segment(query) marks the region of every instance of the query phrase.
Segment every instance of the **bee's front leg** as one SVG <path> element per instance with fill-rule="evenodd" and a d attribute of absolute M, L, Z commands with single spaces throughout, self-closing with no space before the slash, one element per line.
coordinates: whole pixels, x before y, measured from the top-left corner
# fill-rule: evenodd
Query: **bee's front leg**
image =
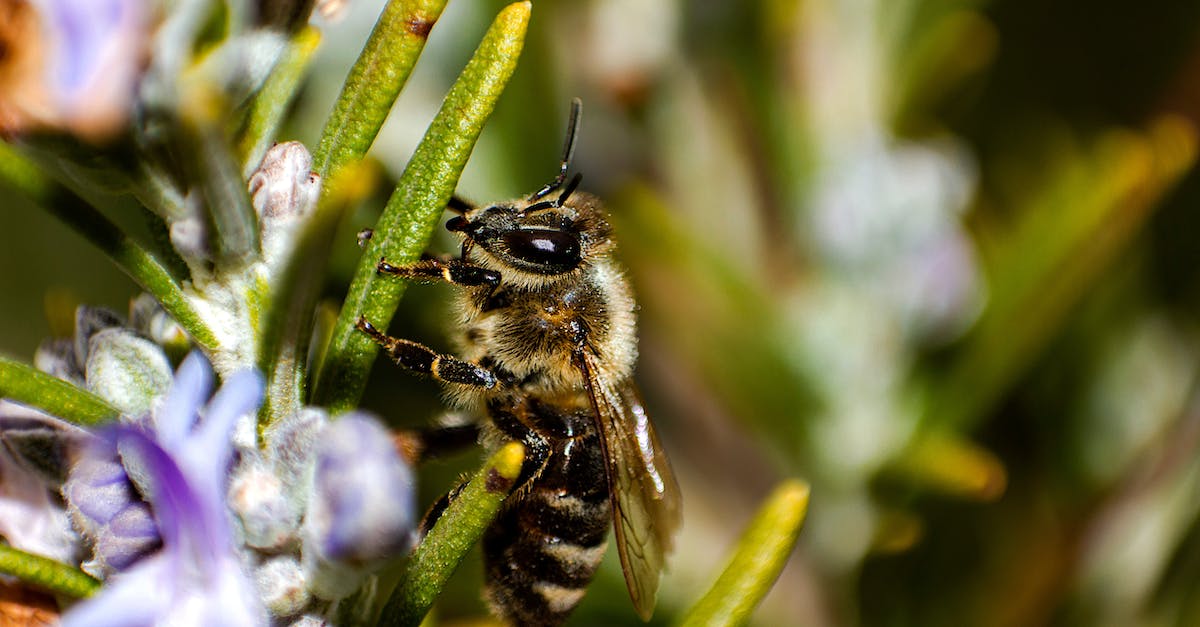
<path fill-rule="evenodd" d="M 455 285 L 469 287 L 488 286 L 493 290 L 500 284 L 501 276 L 496 271 L 470 264 L 458 259 L 427 258 L 411 264 L 400 266 L 395 265 L 381 258 L 377 265 L 377 272 L 422 281 L 443 281 Z"/>
<path fill-rule="evenodd" d="M 386 351 L 396 364 L 413 371 L 433 376 L 436 380 L 493 389 L 497 382 L 496 376 L 489 370 L 479 365 L 445 354 L 440 354 L 419 343 L 389 336 L 372 325 L 363 317 L 359 317 L 356 327 L 369 336 Z"/>

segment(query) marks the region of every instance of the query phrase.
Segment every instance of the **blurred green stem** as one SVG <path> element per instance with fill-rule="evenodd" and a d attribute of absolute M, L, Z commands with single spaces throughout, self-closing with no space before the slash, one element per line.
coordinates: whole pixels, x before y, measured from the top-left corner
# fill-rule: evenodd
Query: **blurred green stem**
<path fill-rule="evenodd" d="M 252 174 L 275 139 L 280 125 L 298 89 L 321 39 L 320 31 L 309 25 L 295 34 L 271 74 L 251 105 L 238 144 L 236 154 L 243 167 L 243 176 L 248 179 Z"/>
<path fill-rule="evenodd" d="M 516 65 L 523 43 L 530 14 L 530 2 L 519 2 L 502 10 L 449 94 L 410 161 L 387 204 L 362 257 L 337 322 L 317 380 L 314 403 L 328 406 L 334 414 L 353 408 L 359 400 L 376 353 L 376 344 L 354 327 L 359 317 L 367 317 L 377 328 L 386 329 L 404 291 L 405 283 L 390 277 L 378 277 L 376 263 L 383 257 L 399 265 L 417 260 L 428 243 L 478 137 Z"/>
<path fill-rule="evenodd" d="M 0 573 L 6 574 L 54 593 L 73 598 L 85 598 L 92 595 L 100 586 L 100 582 L 78 569 L 68 565 L 40 556 L 21 551 L 5 544 L 0 544 Z"/>
<path fill-rule="evenodd" d="M 220 122 L 220 117 L 227 110 L 222 97 L 214 93 L 206 86 L 197 86 L 187 99 L 178 128 L 184 165 L 192 181 L 202 194 L 209 219 L 210 234 L 209 243 L 219 265 L 232 268 L 242 268 L 260 257 L 261 245 L 257 212 L 251 204 L 245 180 Z"/>
<path fill-rule="evenodd" d="M 303 226 L 294 249 L 290 252 L 278 279 L 273 282 L 268 308 L 263 317 L 259 355 L 259 367 L 267 378 L 267 393 L 260 414 L 260 425 L 264 428 L 275 420 L 299 411 L 302 404 L 302 374 L 311 334 L 314 310 L 324 276 L 325 266 L 333 241 L 329 234 L 335 230 L 346 212 L 369 193 L 375 186 L 376 170 L 365 162 L 359 162 L 340 170 L 333 180 L 326 181 L 329 192 L 323 191 L 316 211 Z"/>
<path fill-rule="evenodd" d="M 406 563 L 395 591 L 385 606 L 380 625 L 392 627 L 414 627 L 420 624 L 448 579 L 456 569 L 467 551 L 478 541 L 513 487 L 524 460 L 524 448 L 520 443 L 510 442 L 497 451 L 454 498 Z"/>
<path fill-rule="evenodd" d="M 187 299 L 167 268 L 104 216 L 66 188 L 48 180 L 32 165 L 7 144 L 0 142 L 0 183 L 17 191 L 54 215 L 106 254 L 143 289 L 155 296 L 165 309 L 200 346 L 211 352 L 219 347 L 216 336 Z"/>
<path fill-rule="evenodd" d="M 809 496 L 809 485 L 797 480 L 788 480 L 775 489 L 743 535 L 733 556 L 715 584 L 694 606 L 680 624 L 686 627 L 739 625 L 746 622 L 752 612 L 771 588 L 787 561 L 795 545 L 807 511 Z"/>

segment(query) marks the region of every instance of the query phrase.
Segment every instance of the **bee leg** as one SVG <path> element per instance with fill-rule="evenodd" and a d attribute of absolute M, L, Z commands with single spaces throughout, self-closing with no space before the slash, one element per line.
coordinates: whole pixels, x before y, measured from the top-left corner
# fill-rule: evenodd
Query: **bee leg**
<path fill-rule="evenodd" d="M 419 373 L 428 374 L 440 381 L 462 384 L 486 388 L 494 388 L 497 382 L 496 376 L 491 371 L 476 364 L 461 360 L 451 355 L 440 354 L 425 346 L 412 341 L 391 337 L 371 325 L 363 316 L 357 320 L 357 328 L 368 335 L 385 350 L 396 364 Z"/>
<path fill-rule="evenodd" d="M 402 266 L 393 265 L 385 259 L 380 259 L 377 265 L 377 272 L 407 278 L 424 281 L 443 281 L 456 285 L 468 287 L 488 286 L 494 290 L 499 284 L 502 276 L 496 271 L 469 264 L 458 259 L 435 258 L 424 258 L 416 263 Z"/>
<path fill-rule="evenodd" d="M 458 485 L 440 498 L 431 506 L 422 519 L 419 528 L 420 537 L 424 538 L 440 518 L 452 501 L 459 495 L 466 485 L 466 481 Z"/>
<path fill-rule="evenodd" d="M 447 204 L 447 209 L 452 212 L 463 215 L 475 208 L 473 204 L 454 194 Z"/>
<path fill-rule="evenodd" d="M 414 430 L 404 430 L 396 432 L 393 436 L 393 442 L 399 452 L 411 463 L 415 465 L 462 449 L 477 443 L 481 427 L 477 422 L 450 426 L 437 426 Z"/>

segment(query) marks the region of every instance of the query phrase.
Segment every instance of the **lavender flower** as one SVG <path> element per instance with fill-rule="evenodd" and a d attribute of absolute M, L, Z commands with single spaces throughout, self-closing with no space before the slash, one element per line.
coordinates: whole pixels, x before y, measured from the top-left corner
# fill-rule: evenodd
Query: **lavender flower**
<path fill-rule="evenodd" d="M 386 559 L 412 547 L 414 522 L 414 482 L 411 470 L 394 449 L 388 431 L 374 419 L 362 413 L 349 413 L 326 427 L 317 445 L 313 486 L 304 523 L 304 565 L 315 594 L 328 600 L 344 597 L 358 587 L 364 577 Z"/>
<path fill-rule="evenodd" d="M 194 352 L 183 363 L 161 408 L 153 415 L 153 434 L 131 426 L 118 427 L 108 438 L 110 452 L 118 452 L 130 479 L 150 504 L 162 541 L 162 550 L 115 574 L 102 593 L 76 607 L 63 617 L 63 625 L 134 625 L 157 624 L 200 625 L 266 625 L 266 613 L 240 563 L 224 498 L 227 474 L 234 450 L 229 436 L 237 420 L 260 405 L 263 391 L 261 376 L 250 370 L 233 375 L 205 407 L 201 407 L 211 386 L 212 373 L 204 359 Z M 102 511 L 113 496 L 81 490 L 67 495 L 81 511 Z"/>
<path fill-rule="evenodd" d="M 33 127 L 46 127 L 66 129 L 89 139 L 101 139 L 111 135 L 125 124 L 129 116 L 147 41 L 147 12 L 149 3 L 144 0 L 17 0 L 0 4 L 6 26 L 0 34 L 0 47 L 15 51 L 0 62 L 0 73 L 5 79 L 0 88 L 0 130 L 18 131 Z"/>

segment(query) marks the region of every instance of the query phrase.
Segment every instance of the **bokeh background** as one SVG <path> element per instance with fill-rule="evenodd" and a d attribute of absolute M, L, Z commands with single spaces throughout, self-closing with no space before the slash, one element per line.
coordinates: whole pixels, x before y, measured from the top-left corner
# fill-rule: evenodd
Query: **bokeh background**
<path fill-rule="evenodd" d="M 642 308 L 640 383 L 685 491 L 685 525 L 654 623 L 669 623 L 707 588 L 760 500 L 783 477 L 798 476 L 812 483 L 811 509 L 797 552 L 755 619 L 758 625 L 1200 625 L 1200 245 L 1200 175 L 1195 166 L 1200 106 L 1200 2 L 1039 0 L 537 1 L 523 58 L 459 185 L 460 195 L 481 202 L 529 193 L 555 173 L 570 97 L 582 96 L 586 107 L 573 169 L 608 203 Z M 83 302 L 125 309 L 134 287 L 100 255 L 43 213 L 6 199 L 0 222 L 0 352 L 28 359 L 43 336 L 70 332 L 72 305 Z M 394 179 L 502 1 L 452 0 L 372 153 Z M 324 45 L 281 138 L 313 142 L 382 2 L 353 0 L 341 21 L 323 23 Z M 426 425 L 442 411 L 437 387 L 379 363 L 365 403 L 398 426 Z M 449 349 L 447 287 L 410 289 L 391 331 Z M 611 558 L 571 624 L 638 624 Z M 326 285 L 329 302 L 339 302 L 358 252 L 353 233 L 372 223 L 388 191 L 386 184 L 345 226 Z M 478 563 L 467 564 L 437 612 L 443 620 L 460 623 L 481 616 Z M 470 450 L 423 470 L 423 499 L 430 502 L 479 460 Z M 434 250 L 452 251 L 451 239 L 439 235 Z"/>

